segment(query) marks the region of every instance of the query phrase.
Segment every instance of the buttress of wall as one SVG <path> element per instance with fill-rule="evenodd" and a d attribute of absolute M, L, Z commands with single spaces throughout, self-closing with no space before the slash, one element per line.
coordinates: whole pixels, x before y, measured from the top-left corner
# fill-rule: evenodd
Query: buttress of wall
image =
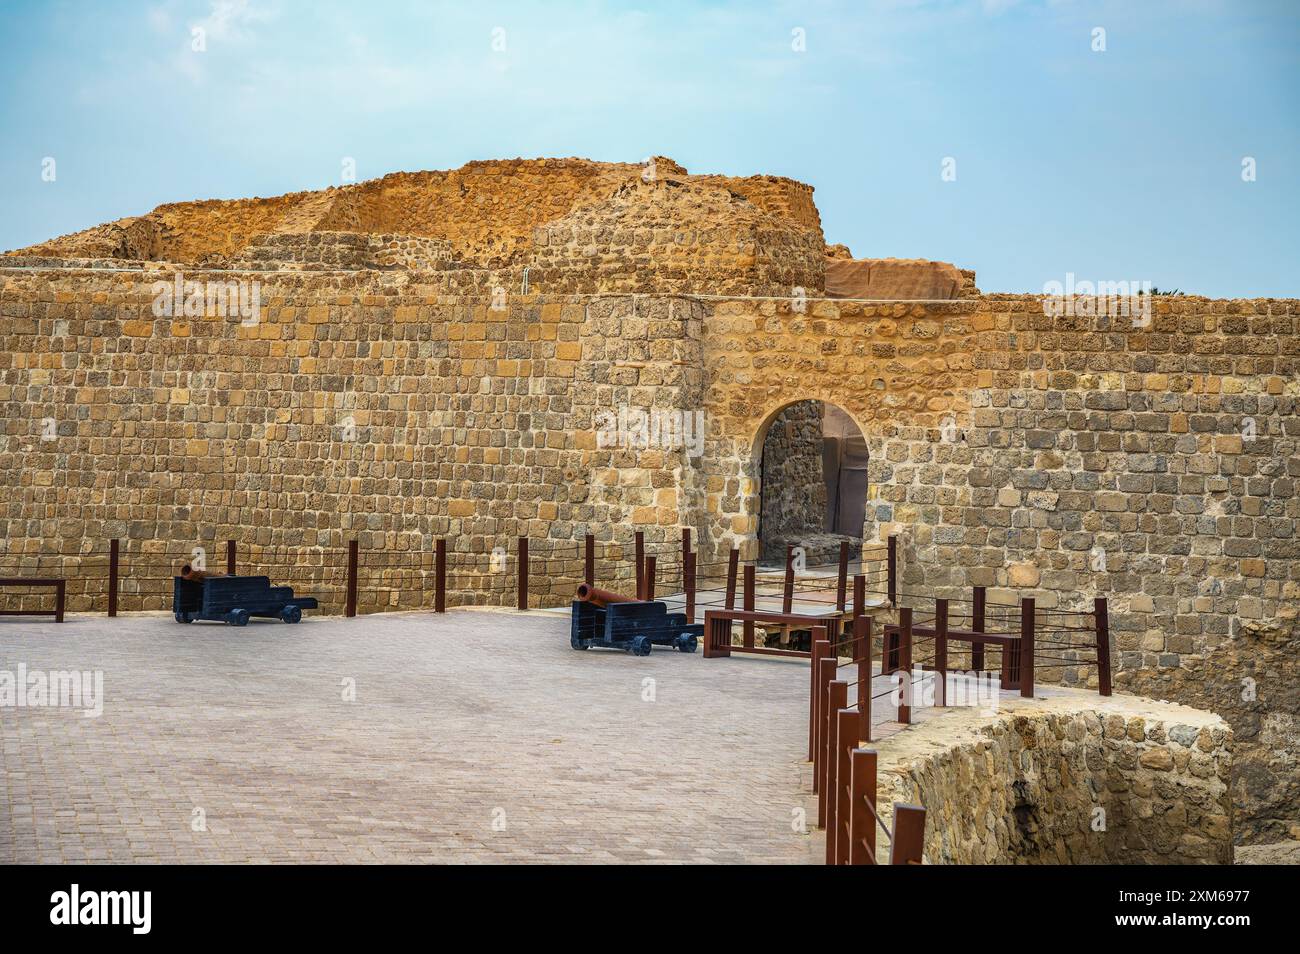
<path fill-rule="evenodd" d="M 156 576 L 147 591 L 125 588 L 126 609 L 169 606 L 169 576 L 197 544 L 213 549 L 228 537 L 239 540 L 243 560 L 293 574 L 292 560 L 317 558 L 318 572 L 300 581 L 312 590 L 340 586 L 333 560 L 346 539 L 357 539 L 364 555 L 362 609 L 429 604 L 428 577 L 387 567 L 383 553 L 429 554 L 437 537 L 450 540 L 452 603 L 513 601 L 515 538 L 534 538 L 534 560 L 545 561 L 554 549 L 559 565 L 535 572 L 535 591 L 555 602 L 581 578 L 580 560 L 564 558 L 572 541 L 591 531 L 601 542 L 602 561 L 618 559 L 641 507 L 650 507 L 668 540 L 679 518 L 679 476 L 643 459 L 619 475 L 618 450 L 598 449 L 592 424 L 598 407 L 699 404 L 676 393 L 698 386 L 698 357 L 678 341 L 679 330 L 698 320 L 690 306 L 639 300 L 636 315 L 610 317 L 629 302 L 559 300 L 514 296 L 505 309 L 493 309 L 489 298 L 449 299 L 427 294 L 404 275 L 279 274 L 261 284 L 259 319 L 155 316 L 153 282 L 172 278 L 165 272 L 24 271 L 3 273 L 0 393 L 5 422 L 0 454 L 0 522 L 7 560 L 52 553 L 67 557 L 70 577 L 79 558 L 101 555 L 109 538 L 124 539 L 126 566 Z M 267 275 L 193 272 L 186 280 L 265 280 Z M 74 609 L 89 608 L 97 596 L 74 589 Z M 612 470 L 623 493 L 600 484 Z M 505 568 L 488 563 L 497 548 L 504 552 Z"/>

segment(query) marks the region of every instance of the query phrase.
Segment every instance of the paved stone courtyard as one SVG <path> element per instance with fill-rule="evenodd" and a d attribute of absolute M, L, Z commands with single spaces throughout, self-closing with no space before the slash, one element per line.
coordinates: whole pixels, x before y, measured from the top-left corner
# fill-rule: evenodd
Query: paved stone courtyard
<path fill-rule="evenodd" d="M 66 623 L 0 619 L 0 670 L 103 670 L 103 716 L 88 719 L 75 708 L 0 708 L 0 862 L 729 862 L 802 863 L 821 861 L 822 833 L 799 834 L 793 827 L 796 809 L 816 810 L 805 780 L 807 664 L 753 657 L 713 660 L 656 649 L 649 658 L 568 648 L 566 617 L 461 610 L 444 616 L 421 613 L 309 620 L 298 626 L 256 621 L 242 630 L 215 624 L 178 625 L 168 616 L 70 617 Z M 355 701 L 344 701 L 347 679 L 355 683 Z"/>

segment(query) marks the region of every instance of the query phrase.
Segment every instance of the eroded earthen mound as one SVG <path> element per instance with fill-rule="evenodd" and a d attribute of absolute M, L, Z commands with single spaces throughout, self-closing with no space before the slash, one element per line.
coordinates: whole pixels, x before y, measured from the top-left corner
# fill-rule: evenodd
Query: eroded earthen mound
<path fill-rule="evenodd" d="M 179 265 L 275 271 L 397 269 L 425 272 L 431 282 L 456 292 L 500 286 L 573 293 L 648 292 L 774 296 L 894 298 L 949 298 L 973 290 L 973 277 L 943 263 L 853 260 L 846 245 L 826 246 L 811 186 L 784 177 L 693 175 L 668 158 L 656 157 L 643 163 L 608 163 L 576 158 L 471 162 L 455 170 L 396 173 L 358 184 L 267 198 L 170 203 L 141 216 L 121 219 L 7 254 L 37 265 L 72 260 L 175 263 Z"/>

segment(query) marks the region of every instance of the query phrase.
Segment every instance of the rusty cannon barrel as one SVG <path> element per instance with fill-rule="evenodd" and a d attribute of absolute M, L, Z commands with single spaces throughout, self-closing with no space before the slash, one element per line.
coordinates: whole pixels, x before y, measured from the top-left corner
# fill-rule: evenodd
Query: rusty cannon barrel
<path fill-rule="evenodd" d="M 209 572 L 204 570 L 196 569 L 190 564 L 187 563 L 182 566 L 180 575 L 182 579 L 189 581 L 199 582 L 205 579 L 223 577 L 227 574 L 216 572 Z"/>
<path fill-rule="evenodd" d="M 603 607 L 615 603 L 626 603 L 641 602 L 633 598 L 597 588 L 584 583 L 578 586 L 576 593 L 576 601 L 589 603 L 596 607 Z"/>

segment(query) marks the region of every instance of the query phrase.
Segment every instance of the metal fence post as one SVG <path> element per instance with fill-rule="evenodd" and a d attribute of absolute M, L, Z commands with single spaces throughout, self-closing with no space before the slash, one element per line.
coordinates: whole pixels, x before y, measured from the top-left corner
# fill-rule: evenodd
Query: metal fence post
<path fill-rule="evenodd" d="M 435 560 L 435 613 L 446 613 L 446 572 L 447 542 L 445 538 L 440 538 L 436 541 Z"/>
<path fill-rule="evenodd" d="M 815 762 L 817 730 L 817 717 L 819 710 L 819 698 L 818 691 L 820 668 L 820 661 L 830 655 L 829 642 L 826 638 L 826 628 L 818 626 L 813 628 L 810 673 L 809 714 L 809 738 L 808 761 Z"/>
<path fill-rule="evenodd" d="M 849 544 L 847 540 L 843 540 L 840 544 L 837 586 L 836 610 L 840 613 L 844 613 L 846 608 Z"/>
<path fill-rule="evenodd" d="M 116 538 L 110 540 L 108 579 L 108 617 L 117 617 L 118 608 L 120 540 Z"/>
<path fill-rule="evenodd" d="M 789 615 L 792 611 L 792 605 L 794 585 L 793 552 L 793 545 L 787 545 L 785 573 L 782 604 L 782 612 Z"/>
<path fill-rule="evenodd" d="M 352 540 L 348 542 L 346 580 L 345 605 L 345 617 L 356 617 L 357 611 L 358 547 L 358 541 Z"/>
<path fill-rule="evenodd" d="M 972 632 L 981 633 L 985 632 L 986 602 L 986 588 L 982 586 L 973 587 Z M 972 646 L 972 669 L 978 672 L 983 670 L 985 659 L 983 642 L 973 641 Z"/>
<path fill-rule="evenodd" d="M 1112 680 L 1108 609 L 1107 598 L 1095 598 L 1094 607 L 1099 693 L 1104 696 L 1110 696 L 1112 692 Z"/>
<path fill-rule="evenodd" d="M 872 703 L 873 685 L 872 681 L 873 621 L 867 617 L 858 617 L 854 622 L 853 630 L 858 669 L 857 705 L 860 718 L 859 738 L 864 741 L 872 741 Z"/>
<path fill-rule="evenodd" d="M 848 864 L 852 865 L 875 864 L 877 822 L 875 816 L 877 797 L 877 754 L 875 750 L 855 749 L 850 756 L 851 781 L 849 831 L 850 838 Z"/>
<path fill-rule="evenodd" d="M 523 536 L 518 538 L 517 581 L 517 608 L 522 611 L 528 609 L 529 585 L 529 550 L 527 537 Z"/>
<path fill-rule="evenodd" d="M 1022 697 L 1032 697 L 1034 692 L 1035 618 L 1035 599 L 1023 597 L 1021 605 L 1020 672 L 1020 687 Z"/>
<path fill-rule="evenodd" d="M 637 530 L 634 536 L 635 564 L 636 597 L 639 601 L 644 598 L 643 592 L 644 576 L 644 532 Z"/>
<path fill-rule="evenodd" d="M 696 587 L 696 553 L 687 551 L 684 555 L 683 578 L 685 593 L 685 610 L 688 624 L 693 624 L 695 617 Z"/>
<path fill-rule="evenodd" d="M 739 550 L 733 547 L 729 552 L 725 601 L 725 608 L 734 611 L 736 591 Z"/>
<path fill-rule="evenodd" d="M 913 687 L 912 682 L 912 625 L 913 613 L 911 607 L 899 609 L 900 627 L 898 650 L 898 671 L 900 675 L 900 685 L 901 694 L 898 709 L 898 721 L 902 724 L 911 724 L 911 716 Z"/>
<path fill-rule="evenodd" d="M 748 612 L 753 612 L 755 608 L 755 566 L 750 563 L 745 565 L 744 576 L 743 611 Z M 755 644 L 755 624 L 751 619 L 743 622 L 743 645 L 747 648 L 753 648 Z"/>
<path fill-rule="evenodd" d="M 836 755 L 834 746 L 837 714 L 847 703 L 847 683 L 834 679 L 836 662 L 832 650 L 832 658 L 822 660 L 823 667 L 830 666 L 830 679 L 827 683 L 827 691 L 822 721 L 822 746 L 820 770 L 819 809 L 818 827 L 827 829 L 829 834 L 834 824 L 834 814 L 836 806 Z M 828 848 L 833 843 L 828 837 Z"/>
<path fill-rule="evenodd" d="M 947 599 L 936 599 L 935 643 L 934 654 L 934 668 L 938 684 L 936 696 L 938 707 L 947 707 L 946 689 L 948 662 L 948 633 L 949 623 Z"/>
<path fill-rule="evenodd" d="M 919 806 L 902 804 L 895 804 L 891 842 L 891 864 L 922 864 L 924 843 L 925 809 Z"/>
<path fill-rule="evenodd" d="M 828 829 L 828 843 L 827 848 L 832 864 L 847 864 L 849 852 L 850 798 L 851 780 L 851 752 L 856 748 L 858 740 L 858 714 L 855 709 L 841 708 L 835 712 L 836 723 L 835 767 L 835 784 L 833 788 L 835 807 L 833 829 Z"/>
<path fill-rule="evenodd" d="M 897 578 L 898 572 L 897 549 L 897 539 L 895 535 L 890 535 L 887 540 L 887 596 L 892 605 L 897 606 Z"/>

